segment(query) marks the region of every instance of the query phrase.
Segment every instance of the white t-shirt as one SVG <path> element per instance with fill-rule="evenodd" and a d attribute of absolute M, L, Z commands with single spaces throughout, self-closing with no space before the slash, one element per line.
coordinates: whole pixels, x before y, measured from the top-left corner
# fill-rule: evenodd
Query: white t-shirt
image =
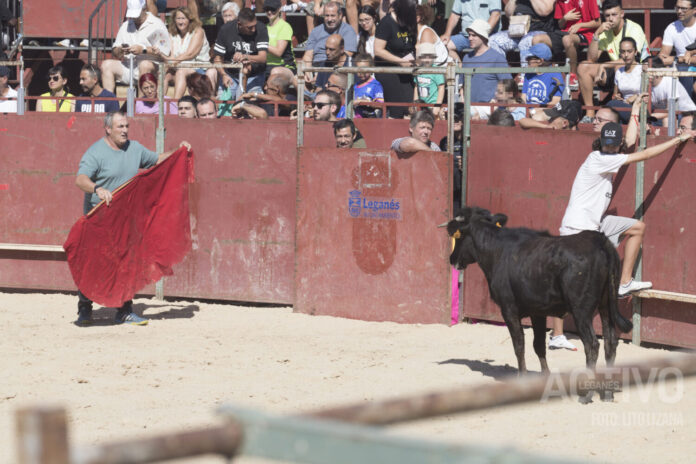
<path fill-rule="evenodd" d="M 0 97 L 0 113 L 17 113 L 17 91 L 8 86 L 8 91 L 5 97 Z"/>
<path fill-rule="evenodd" d="M 628 154 L 603 154 L 599 151 L 592 151 L 579 169 L 574 181 L 571 192 L 570 199 L 563 218 L 561 228 L 566 227 L 581 230 L 599 230 L 602 218 L 610 203 L 612 196 L 612 177 L 627 160 Z"/>
<path fill-rule="evenodd" d="M 630 96 L 640 94 L 642 69 L 641 65 L 634 65 L 633 68 L 628 74 L 625 70 L 625 66 L 618 69 L 616 73 L 614 82 L 619 91 L 624 99 Z"/>
<path fill-rule="evenodd" d="M 658 85 L 652 88 L 651 99 L 653 107 L 653 110 L 662 110 L 668 108 L 668 102 L 672 92 L 672 77 L 665 76 Z M 696 106 L 682 84 L 677 80 L 676 85 L 677 111 L 696 111 Z"/>
<path fill-rule="evenodd" d="M 124 22 L 121 26 L 118 32 L 113 47 L 119 47 L 123 44 L 134 45 L 139 45 L 145 47 L 156 47 L 165 55 L 170 55 L 171 49 L 171 41 L 169 33 L 163 22 L 158 18 L 148 12 L 145 20 L 138 29 L 135 24 L 134 20 L 130 19 Z M 149 55 L 140 54 L 136 56 L 136 63 L 146 59 L 153 60 L 157 60 L 157 58 Z M 124 57 L 122 61 L 124 65 L 128 66 L 128 60 Z"/>
<path fill-rule="evenodd" d="M 685 54 L 685 48 L 696 40 L 696 21 L 691 27 L 685 27 L 679 20 L 670 24 L 665 30 L 663 37 L 662 44 L 673 47 L 678 57 Z"/>

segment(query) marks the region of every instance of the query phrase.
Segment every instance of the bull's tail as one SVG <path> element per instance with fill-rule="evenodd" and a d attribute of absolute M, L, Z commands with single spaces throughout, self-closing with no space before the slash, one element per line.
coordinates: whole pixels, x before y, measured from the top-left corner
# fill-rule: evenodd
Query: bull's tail
<path fill-rule="evenodd" d="M 619 311 L 618 306 L 618 290 L 620 282 L 620 277 L 621 267 L 618 253 L 610 240 L 605 239 L 604 248 L 609 262 L 608 287 L 606 293 L 608 297 L 608 314 L 610 325 L 618 328 L 621 332 L 626 333 L 631 331 L 633 327 L 632 322 L 623 317 Z"/>

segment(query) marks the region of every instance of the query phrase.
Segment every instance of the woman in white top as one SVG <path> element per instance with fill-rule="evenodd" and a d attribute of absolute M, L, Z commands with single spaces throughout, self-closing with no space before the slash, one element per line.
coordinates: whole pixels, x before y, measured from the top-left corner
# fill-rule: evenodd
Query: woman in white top
<path fill-rule="evenodd" d="M 370 54 L 374 59 L 374 44 L 377 25 L 379 21 L 377 11 L 370 5 L 365 5 L 360 8 L 358 17 L 359 25 L 359 30 L 358 53 Z"/>
<path fill-rule="evenodd" d="M 416 14 L 418 26 L 417 46 L 424 42 L 434 44 L 437 57 L 432 66 L 444 66 L 448 62 L 453 61 L 449 55 L 447 47 L 441 40 L 438 34 L 429 26 L 434 21 L 434 11 L 428 4 L 419 4 L 416 8 Z"/>
<path fill-rule="evenodd" d="M 210 47 L 199 19 L 191 14 L 190 10 L 184 6 L 174 9 L 169 26 L 169 30 L 172 42 L 172 55 L 164 57 L 171 66 L 180 63 L 210 63 Z M 168 85 L 174 82 L 175 88 L 174 98 L 177 100 L 183 96 L 186 90 L 186 77 L 192 73 L 197 72 L 197 68 L 184 67 L 180 68 L 170 68 L 165 79 Z"/>
<path fill-rule="evenodd" d="M 636 61 L 637 57 L 637 48 L 635 40 L 630 37 L 625 37 L 621 40 L 619 54 L 625 65 L 616 70 L 614 80 L 614 92 L 612 101 L 607 106 L 617 109 L 622 124 L 628 124 L 630 115 L 630 109 L 635 98 L 640 92 L 641 85 L 642 65 Z M 623 108 L 629 109 L 629 111 L 619 111 Z"/>

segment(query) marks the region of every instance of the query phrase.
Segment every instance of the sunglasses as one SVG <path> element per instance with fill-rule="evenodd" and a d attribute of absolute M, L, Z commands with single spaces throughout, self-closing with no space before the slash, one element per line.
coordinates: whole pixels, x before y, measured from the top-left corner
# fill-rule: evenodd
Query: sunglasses
<path fill-rule="evenodd" d="M 61 76 L 57 75 L 52 75 L 54 76 L 49 76 L 49 81 L 59 82 L 62 78 Z"/>
<path fill-rule="evenodd" d="M 313 101 L 312 106 L 318 108 L 318 109 L 322 109 L 324 106 L 329 105 L 331 104 L 327 102 L 314 102 Z"/>

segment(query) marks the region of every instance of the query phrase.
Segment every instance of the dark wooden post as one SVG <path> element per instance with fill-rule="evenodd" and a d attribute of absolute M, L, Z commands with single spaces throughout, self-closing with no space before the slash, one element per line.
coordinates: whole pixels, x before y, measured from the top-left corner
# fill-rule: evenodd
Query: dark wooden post
<path fill-rule="evenodd" d="M 39 406 L 29 408 L 19 409 L 16 413 L 17 459 L 18 464 L 69 464 L 69 448 L 66 413 L 65 409 L 57 406 Z"/>

